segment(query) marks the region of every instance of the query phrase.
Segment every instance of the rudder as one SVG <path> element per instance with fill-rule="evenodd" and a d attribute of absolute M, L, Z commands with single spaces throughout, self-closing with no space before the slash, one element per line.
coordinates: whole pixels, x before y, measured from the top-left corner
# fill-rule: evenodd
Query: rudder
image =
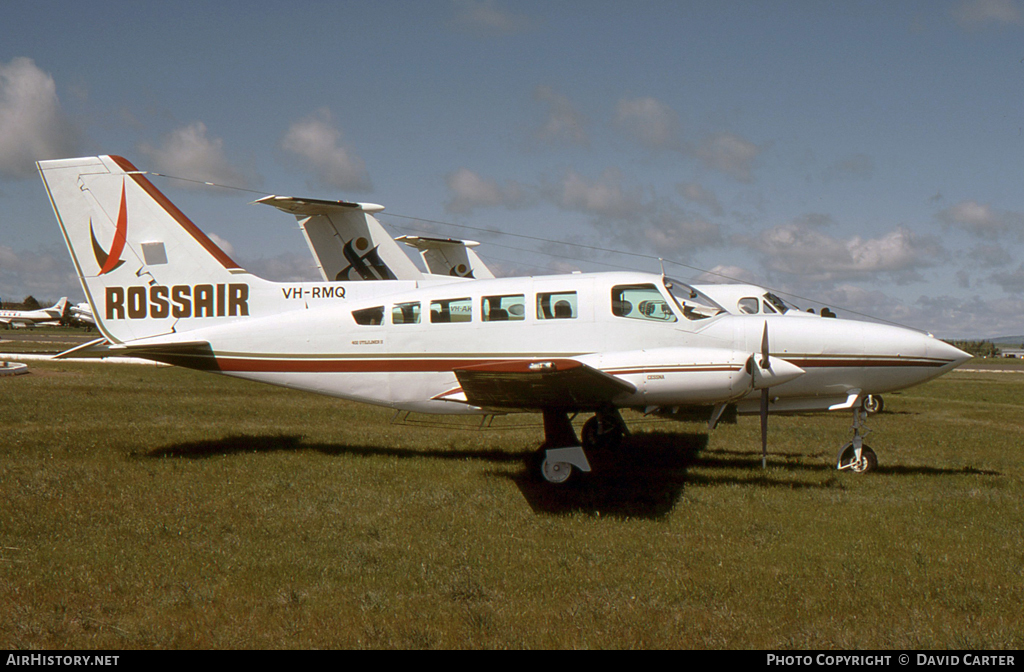
<path fill-rule="evenodd" d="M 244 281 L 257 280 L 248 274 L 194 224 L 127 160 L 113 155 L 38 162 L 39 170 L 98 326 L 108 338 L 117 343 L 171 332 L 179 320 L 215 316 L 233 317 L 247 311 L 248 284 Z"/>

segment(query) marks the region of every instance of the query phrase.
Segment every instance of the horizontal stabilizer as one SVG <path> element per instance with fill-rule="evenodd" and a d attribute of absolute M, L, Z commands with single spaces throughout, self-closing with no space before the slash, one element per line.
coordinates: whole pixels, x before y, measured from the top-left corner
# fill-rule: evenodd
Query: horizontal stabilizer
<path fill-rule="evenodd" d="M 630 383 L 571 359 L 548 360 L 512 360 L 467 367 L 454 371 L 469 403 L 482 408 L 580 411 L 593 410 L 606 406 L 617 396 L 636 392 L 636 388 Z"/>
<path fill-rule="evenodd" d="M 166 343 L 153 342 L 143 343 L 112 344 L 108 339 L 101 337 L 55 355 L 52 359 L 63 359 L 73 355 L 77 357 L 132 357 L 182 366 L 202 370 L 219 370 L 215 358 L 208 342 L 202 341 Z"/>
<path fill-rule="evenodd" d="M 328 214 L 337 212 L 348 213 L 355 211 L 374 213 L 384 210 L 384 206 L 376 204 L 326 200 L 320 199 L 289 197 L 269 195 L 254 202 L 275 207 L 290 214 L 306 216 Z"/>
<path fill-rule="evenodd" d="M 129 344 L 125 346 L 128 355 L 183 367 L 201 370 L 219 370 L 215 357 L 209 343 L 204 341 L 192 341 L 194 342 L 140 344 L 136 345 Z"/>
<path fill-rule="evenodd" d="M 84 356 L 86 357 L 93 356 L 100 357 L 109 355 L 110 351 L 109 347 L 110 341 L 104 337 L 100 337 L 91 341 L 81 344 L 70 349 L 54 355 L 51 359 L 61 359 L 66 358 L 74 354 L 80 357 Z"/>

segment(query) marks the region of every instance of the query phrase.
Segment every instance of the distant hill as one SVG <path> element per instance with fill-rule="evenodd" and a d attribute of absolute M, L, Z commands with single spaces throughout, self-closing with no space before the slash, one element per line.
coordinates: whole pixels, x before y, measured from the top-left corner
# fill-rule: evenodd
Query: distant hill
<path fill-rule="evenodd" d="M 1024 335 L 1020 335 L 1018 336 L 1011 336 L 992 339 L 988 339 L 994 344 L 999 345 L 1018 345 L 1024 344 Z"/>

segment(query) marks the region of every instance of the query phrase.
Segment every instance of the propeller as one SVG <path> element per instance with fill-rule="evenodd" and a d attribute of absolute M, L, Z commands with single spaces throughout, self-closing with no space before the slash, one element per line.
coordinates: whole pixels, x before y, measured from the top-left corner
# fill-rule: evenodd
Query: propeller
<path fill-rule="evenodd" d="M 762 443 L 762 467 L 766 469 L 767 453 L 767 439 L 770 393 L 770 387 L 779 385 L 795 379 L 805 373 L 804 369 L 781 357 L 771 357 L 768 330 L 768 324 L 766 319 L 763 328 L 760 352 L 751 354 L 747 361 L 747 368 L 750 375 L 752 387 L 761 391 L 760 404 L 761 435 Z"/>
<path fill-rule="evenodd" d="M 767 386 L 761 389 L 760 412 L 760 419 L 762 450 L 762 469 L 766 468 L 767 441 L 768 427 L 769 388 Z M 761 369 L 770 371 L 771 365 L 769 354 L 768 326 L 765 320 L 761 346 L 761 360 L 759 364 Z"/>

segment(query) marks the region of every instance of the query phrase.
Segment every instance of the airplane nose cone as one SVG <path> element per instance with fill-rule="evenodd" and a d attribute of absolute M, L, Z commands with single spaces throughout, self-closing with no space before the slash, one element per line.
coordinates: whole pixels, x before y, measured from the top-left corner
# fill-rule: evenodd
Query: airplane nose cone
<path fill-rule="evenodd" d="M 973 357 L 969 354 L 952 345 L 930 336 L 927 345 L 927 353 L 929 357 L 941 360 L 948 362 L 942 368 L 943 372 L 949 371 L 959 366 Z"/>

